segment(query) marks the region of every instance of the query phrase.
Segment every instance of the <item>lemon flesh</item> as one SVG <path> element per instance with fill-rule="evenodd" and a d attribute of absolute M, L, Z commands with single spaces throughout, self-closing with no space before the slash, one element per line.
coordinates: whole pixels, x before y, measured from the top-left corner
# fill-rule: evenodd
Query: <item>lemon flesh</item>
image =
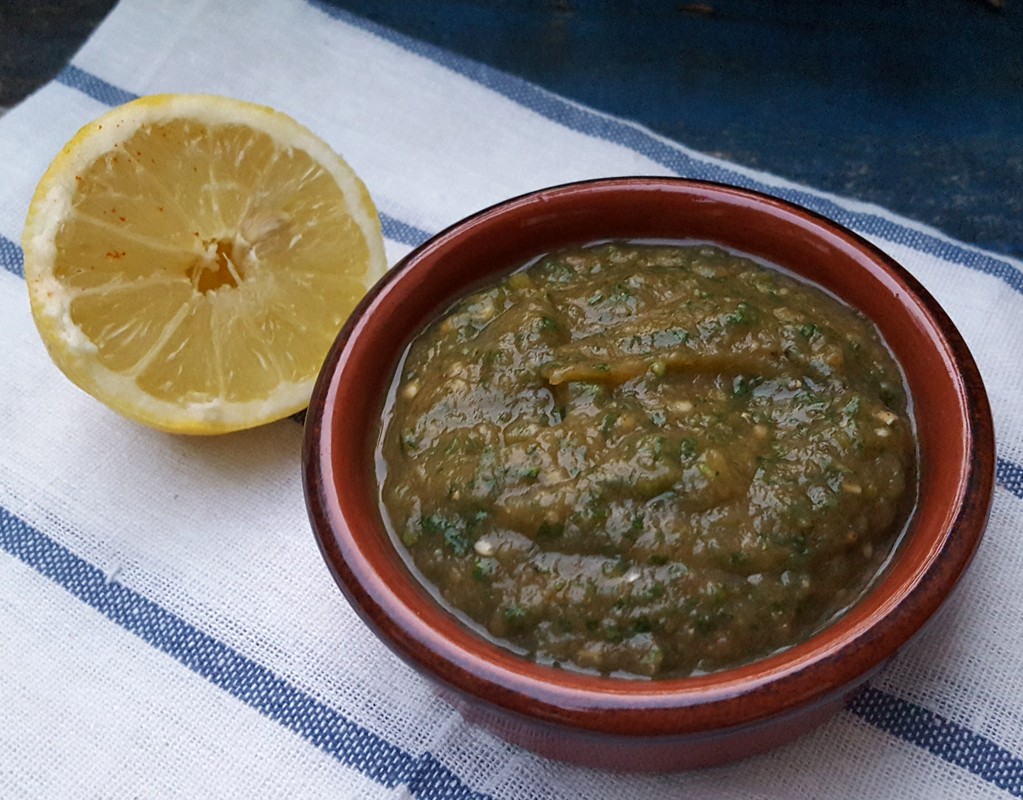
<path fill-rule="evenodd" d="M 31 204 L 24 232 L 25 273 L 33 315 L 51 357 L 72 382 L 126 416 L 164 430 L 193 433 L 218 433 L 263 424 L 304 408 L 327 350 L 353 307 L 386 268 L 379 218 L 367 190 L 352 170 L 327 144 L 289 117 L 261 106 L 207 95 L 163 95 L 143 98 L 113 110 L 81 130 L 60 153 L 42 179 Z"/>

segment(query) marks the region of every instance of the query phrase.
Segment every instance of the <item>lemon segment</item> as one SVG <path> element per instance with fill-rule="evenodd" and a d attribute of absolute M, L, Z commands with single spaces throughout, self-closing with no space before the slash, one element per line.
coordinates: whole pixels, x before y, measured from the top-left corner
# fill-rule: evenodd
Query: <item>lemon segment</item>
<path fill-rule="evenodd" d="M 126 416 L 164 430 L 194 433 L 218 433 L 262 424 L 304 409 L 325 354 L 351 309 L 387 268 L 379 219 L 367 189 L 351 169 L 327 144 L 289 117 L 264 107 L 210 95 L 162 95 L 145 97 L 113 110 L 81 130 L 55 159 L 41 180 L 29 209 L 23 239 L 26 278 L 33 316 L 52 359 L 74 383 Z"/>

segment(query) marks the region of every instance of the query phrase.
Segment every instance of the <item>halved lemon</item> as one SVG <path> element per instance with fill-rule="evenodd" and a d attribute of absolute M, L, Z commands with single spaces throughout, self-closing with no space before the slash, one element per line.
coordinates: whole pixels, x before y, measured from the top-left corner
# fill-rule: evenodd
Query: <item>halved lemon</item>
<path fill-rule="evenodd" d="M 219 433 L 263 424 L 304 409 L 326 352 L 354 305 L 387 268 L 378 213 L 362 181 L 330 146 L 290 117 L 263 106 L 211 95 L 159 95 L 145 97 L 114 109 L 81 130 L 48 167 L 31 202 L 23 236 L 25 273 L 34 319 L 52 359 L 73 382 L 123 415 L 163 430 L 202 434 Z"/>

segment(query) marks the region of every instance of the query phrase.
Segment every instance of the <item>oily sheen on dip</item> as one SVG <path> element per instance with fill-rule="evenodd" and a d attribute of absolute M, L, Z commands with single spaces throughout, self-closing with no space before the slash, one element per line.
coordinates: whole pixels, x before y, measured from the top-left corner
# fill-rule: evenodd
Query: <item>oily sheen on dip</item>
<path fill-rule="evenodd" d="M 378 445 L 378 474 L 382 512 L 420 575 L 444 603 L 489 637 L 541 663 L 623 677 L 674 677 L 713 671 L 754 660 L 807 638 L 860 598 L 892 554 L 915 498 L 915 447 L 908 398 L 899 368 L 869 320 L 821 290 L 740 255 L 702 244 L 609 242 L 552 253 L 460 301 L 413 341 L 397 373 Z"/>

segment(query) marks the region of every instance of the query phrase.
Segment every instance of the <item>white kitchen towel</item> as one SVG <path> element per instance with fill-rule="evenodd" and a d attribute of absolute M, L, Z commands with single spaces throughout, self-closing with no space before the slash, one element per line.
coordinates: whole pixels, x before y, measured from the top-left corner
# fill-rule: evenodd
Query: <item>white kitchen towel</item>
<path fill-rule="evenodd" d="M 0 119 L 0 697 L 0 798 L 244 797 L 507 798 L 957 798 L 1023 796 L 1023 267 L 871 206 L 825 194 L 696 153 L 624 120 L 610 118 L 503 73 L 385 29 L 317 0 L 124 0 L 56 79 Z M 290 419 L 254 431 L 202 440 L 164 435 L 124 420 L 76 389 L 50 363 L 30 317 L 18 242 L 31 193 L 50 160 L 79 127 L 120 102 L 155 92 L 213 92 L 271 105 L 293 116 L 328 140 L 363 177 L 380 209 L 391 263 L 433 232 L 493 202 L 536 188 L 578 179 L 627 174 L 679 175 L 744 185 L 800 203 L 859 231 L 904 264 L 949 311 L 978 360 L 992 400 L 998 439 L 998 481 L 990 526 L 972 567 L 938 624 L 913 643 L 848 708 L 811 734 L 779 750 L 723 768 L 658 776 L 618 774 L 565 766 L 508 745 L 462 719 L 370 633 L 345 602 L 322 562 L 307 522 L 300 479 L 301 426 Z"/>

